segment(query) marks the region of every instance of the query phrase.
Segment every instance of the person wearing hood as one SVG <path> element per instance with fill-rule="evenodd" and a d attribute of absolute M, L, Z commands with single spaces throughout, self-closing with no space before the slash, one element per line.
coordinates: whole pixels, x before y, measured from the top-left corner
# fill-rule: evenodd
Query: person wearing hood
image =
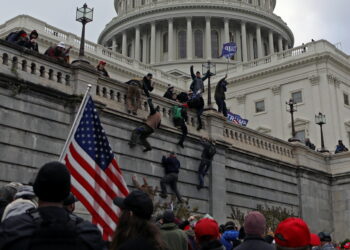
<path fill-rule="evenodd" d="M 34 30 L 30 33 L 29 38 L 29 40 L 27 42 L 25 46 L 29 49 L 34 51 L 39 52 L 37 40 L 38 36 L 38 32 L 35 30 Z"/>
<path fill-rule="evenodd" d="M 161 224 L 160 231 L 163 239 L 167 246 L 167 250 L 188 250 L 188 242 L 187 237 L 185 232 L 178 228 L 178 227 L 175 223 L 175 216 L 172 210 L 166 210 L 163 214 L 163 216 L 161 220 Z"/>
<path fill-rule="evenodd" d="M 238 239 L 239 233 L 235 228 L 235 224 L 231 221 L 230 221 L 226 223 L 224 227 L 224 231 L 221 237 L 221 243 L 225 246 L 226 250 L 232 250 L 232 249 L 240 244 L 240 242 Z"/>
<path fill-rule="evenodd" d="M 165 93 L 163 97 L 167 98 L 168 99 L 173 100 L 176 100 L 176 95 L 175 98 L 175 99 L 174 98 L 174 94 L 175 94 L 174 91 L 174 86 L 169 86 L 169 87 Z"/>
<path fill-rule="evenodd" d="M 256 211 L 252 211 L 245 216 L 244 223 L 244 228 L 246 236 L 243 243 L 238 246 L 235 250 L 250 250 L 254 249 L 265 250 L 275 250 L 275 249 L 272 245 L 267 243 L 263 238 L 266 230 L 266 220 L 264 216 L 260 212 Z"/>
<path fill-rule="evenodd" d="M 219 227 L 218 223 L 214 220 L 210 218 L 203 218 L 196 223 L 195 228 L 196 241 L 197 241 L 199 248 L 197 249 L 202 250 L 225 250 L 224 246 L 222 244 L 219 239 L 220 238 Z"/>
<path fill-rule="evenodd" d="M 19 188 L 19 189 L 15 196 L 15 200 L 6 206 L 1 221 L 3 221 L 13 216 L 14 216 L 26 213 L 28 210 L 37 208 L 38 206 L 36 196 L 34 193 L 33 188 L 32 186 L 24 185 L 20 187 Z"/>

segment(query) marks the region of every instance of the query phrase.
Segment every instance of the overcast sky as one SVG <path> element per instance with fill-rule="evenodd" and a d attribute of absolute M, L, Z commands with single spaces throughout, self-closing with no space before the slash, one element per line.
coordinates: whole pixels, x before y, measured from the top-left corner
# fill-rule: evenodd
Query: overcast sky
<path fill-rule="evenodd" d="M 312 39 L 325 39 L 334 44 L 340 43 L 342 44 L 337 46 L 350 55 L 350 33 L 348 27 L 350 23 L 349 16 L 350 4 L 350 0 L 277 0 L 277 5 L 274 13 L 278 15 L 286 22 L 293 32 L 295 37 L 295 46 L 308 42 Z M 94 22 L 87 24 L 87 39 L 96 42 L 99 35 L 104 27 L 116 14 L 114 9 L 113 0 L 62 0 L 58 1 L 46 0 L 15 0 L 13 1 L 7 1 L 7 4 L 1 4 L 0 13 L 0 23 L 4 23 L 7 20 L 19 14 L 27 14 L 35 17 L 61 29 L 80 35 L 81 29 L 81 24 L 75 21 L 75 7 L 81 7 L 86 1 L 89 7 L 94 7 Z"/>

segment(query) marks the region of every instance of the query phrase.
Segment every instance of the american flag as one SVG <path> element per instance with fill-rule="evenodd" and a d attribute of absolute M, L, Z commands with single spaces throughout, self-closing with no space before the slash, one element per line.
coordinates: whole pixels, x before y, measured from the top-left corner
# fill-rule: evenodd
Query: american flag
<path fill-rule="evenodd" d="M 118 207 L 113 204 L 114 197 L 123 197 L 127 196 L 128 192 L 127 186 L 123 178 L 122 173 L 119 167 L 105 133 L 103 129 L 92 98 L 89 96 L 87 100 L 80 119 L 71 137 L 65 152 L 63 152 L 63 158 L 67 167 L 71 173 L 72 191 L 92 215 L 92 219 L 101 231 L 105 240 L 111 240 L 114 231 L 119 218 L 120 211 Z"/>

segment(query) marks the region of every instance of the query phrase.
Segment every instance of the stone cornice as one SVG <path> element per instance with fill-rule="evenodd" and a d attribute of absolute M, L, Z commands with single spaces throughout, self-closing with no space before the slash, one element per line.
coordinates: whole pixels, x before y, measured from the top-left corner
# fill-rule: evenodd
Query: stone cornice
<path fill-rule="evenodd" d="M 326 60 L 333 62 L 337 64 L 343 68 L 348 71 L 350 71 L 350 64 L 349 62 L 345 64 L 344 63 L 340 63 L 338 58 L 330 53 L 328 52 L 324 52 L 326 53 L 323 53 L 312 55 L 308 57 L 302 58 L 298 58 L 292 61 L 275 65 L 270 65 L 272 66 L 266 69 L 257 70 L 253 72 L 248 72 L 238 77 L 229 79 L 227 80 L 234 83 L 250 80 L 278 72 L 296 67 L 300 65 L 311 63 L 317 61 L 317 62 L 324 61 L 328 61 Z"/>
<path fill-rule="evenodd" d="M 159 13 L 167 11 L 180 10 L 184 9 L 188 10 L 191 9 L 192 16 L 197 11 L 193 11 L 193 8 L 199 12 L 204 9 L 210 9 L 211 16 L 216 16 L 216 15 L 212 13 L 214 9 L 222 9 L 227 11 L 251 15 L 256 17 L 260 17 L 264 19 L 281 28 L 286 34 L 292 45 L 294 44 L 294 37 L 292 32 L 283 20 L 271 13 L 264 11 L 258 11 L 254 8 L 249 8 L 245 9 L 241 7 L 237 6 L 217 4 L 213 3 L 186 3 L 186 5 L 182 4 L 166 5 L 155 6 L 158 8 L 153 8 L 142 10 L 132 12 L 124 16 L 118 17 L 116 18 L 109 24 L 106 27 L 101 33 L 98 39 L 99 44 L 109 39 L 108 35 L 112 32 L 115 27 L 136 19 L 143 16 L 148 16 L 151 14 Z M 226 17 L 232 18 L 232 13 Z M 203 16 L 207 15 L 209 13 L 205 12 Z M 189 16 L 185 13 L 183 17 Z M 221 15 L 217 15 L 218 18 L 223 16 Z"/>

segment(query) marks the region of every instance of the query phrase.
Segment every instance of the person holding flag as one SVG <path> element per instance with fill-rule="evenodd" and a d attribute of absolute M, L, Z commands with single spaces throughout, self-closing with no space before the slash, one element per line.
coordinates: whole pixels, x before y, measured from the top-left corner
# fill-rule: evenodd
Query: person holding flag
<path fill-rule="evenodd" d="M 117 207 L 113 206 L 113 200 L 116 197 L 126 197 L 129 192 L 120 168 L 114 156 L 114 154 L 101 123 L 93 101 L 89 93 L 91 85 L 89 85 L 70 132 L 67 140 L 60 157 L 60 161 L 66 165 L 71 175 L 71 191 L 86 208 L 92 216 L 92 221 L 102 232 L 104 240 L 111 240 L 120 216 L 120 211 Z"/>

